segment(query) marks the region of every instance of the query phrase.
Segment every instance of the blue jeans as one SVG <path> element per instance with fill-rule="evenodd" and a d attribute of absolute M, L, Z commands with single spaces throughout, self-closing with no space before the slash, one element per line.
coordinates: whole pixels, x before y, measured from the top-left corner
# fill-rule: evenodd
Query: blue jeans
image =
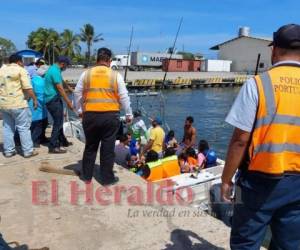
<path fill-rule="evenodd" d="M 61 98 L 62 97 L 56 96 L 50 102 L 46 103 L 46 105 L 47 109 L 52 117 L 53 121 L 53 126 L 49 145 L 49 149 L 60 147 L 60 144 L 67 142 L 63 132 L 64 113 L 63 110 L 63 102 Z"/>
<path fill-rule="evenodd" d="M 18 132 L 20 137 L 21 145 L 24 156 L 30 155 L 33 151 L 33 143 L 31 137 L 31 133 L 30 129 L 31 123 L 31 113 L 29 108 L 23 108 L 19 109 L 13 109 L 1 110 L 3 115 L 3 140 L 4 154 L 10 154 L 15 152 L 15 147 L 14 136 L 16 129 Z"/>
<path fill-rule="evenodd" d="M 272 234 L 272 243 L 269 248 L 273 250 L 300 250 L 300 175 L 289 175 L 279 179 L 264 178 L 259 176 L 255 176 L 251 174 L 245 174 L 240 177 L 236 191 L 237 200 L 234 206 L 234 213 L 232 223 L 231 239 L 230 241 L 231 249 L 246 250 L 252 250 L 259 249 L 263 241 L 268 226 L 270 226 Z"/>

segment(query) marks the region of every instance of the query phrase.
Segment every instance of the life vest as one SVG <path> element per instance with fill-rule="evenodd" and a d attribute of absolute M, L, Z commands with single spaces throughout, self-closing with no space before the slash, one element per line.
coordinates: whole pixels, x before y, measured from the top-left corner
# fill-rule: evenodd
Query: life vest
<path fill-rule="evenodd" d="M 162 161 L 160 160 L 156 160 L 158 161 L 152 162 L 147 163 L 147 164 L 150 169 L 150 176 L 146 179 L 149 181 L 154 181 L 163 179 L 163 170 Z"/>
<path fill-rule="evenodd" d="M 217 159 L 216 152 L 210 149 L 208 149 L 208 150 L 204 152 L 204 154 L 206 158 L 206 163 L 207 167 L 211 167 L 217 164 Z"/>
<path fill-rule="evenodd" d="M 163 174 L 163 178 L 167 178 L 181 174 L 180 173 L 180 167 L 178 163 L 178 158 L 175 154 L 174 156 L 170 156 L 162 159 Z"/>
<path fill-rule="evenodd" d="M 250 162 L 248 167 L 248 171 L 254 171 L 269 175 L 281 176 L 286 173 L 296 173 L 300 174 L 300 66 L 294 65 L 281 65 L 275 67 L 259 76 L 255 76 L 258 92 L 259 100 L 258 109 L 250 146 L 249 151 Z"/>
<path fill-rule="evenodd" d="M 84 80 L 83 101 L 83 108 L 84 112 L 90 111 L 99 112 L 119 111 L 120 109 L 118 90 L 117 81 L 117 73 L 109 68 L 104 66 L 97 66 L 90 69 L 86 72 Z"/>

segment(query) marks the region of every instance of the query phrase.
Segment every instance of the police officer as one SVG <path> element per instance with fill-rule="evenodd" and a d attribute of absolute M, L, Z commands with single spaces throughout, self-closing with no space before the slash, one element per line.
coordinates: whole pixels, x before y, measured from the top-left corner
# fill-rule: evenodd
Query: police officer
<path fill-rule="evenodd" d="M 232 177 L 240 166 L 240 176 L 237 181 L 236 198 L 235 202 L 230 244 L 232 249 L 259 249 L 265 236 L 267 227 L 269 224 L 272 232 L 272 240 L 269 249 L 300 249 L 300 243 L 300 121 L 300 96 L 298 91 L 284 91 L 292 82 L 295 88 L 300 88 L 297 79 L 300 79 L 300 25 L 290 24 L 282 27 L 274 33 L 272 45 L 272 69 L 247 81 L 242 88 L 226 120 L 235 128 L 230 144 L 226 162 L 222 177 L 222 198 L 226 201 L 231 201 Z M 282 84 L 282 88 L 275 87 Z"/>
<path fill-rule="evenodd" d="M 120 114 L 120 107 L 122 106 L 125 112 L 128 123 L 132 118 L 132 111 L 128 94 L 125 83 L 122 76 L 117 72 L 113 71 L 110 67 L 112 52 L 106 48 L 100 48 L 97 53 L 97 65 L 89 69 L 82 74 L 78 82 L 74 92 L 77 111 L 82 117 L 82 122 L 84 131 L 86 138 L 86 143 L 82 163 L 82 170 L 79 177 L 88 184 L 91 180 L 99 145 L 101 141 L 100 156 L 100 182 L 104 185 L 109 185 L 117 182 L 118 178 L 114 176 L 113 170 L 115 141 L 120 124 L 119 118 Z"/>

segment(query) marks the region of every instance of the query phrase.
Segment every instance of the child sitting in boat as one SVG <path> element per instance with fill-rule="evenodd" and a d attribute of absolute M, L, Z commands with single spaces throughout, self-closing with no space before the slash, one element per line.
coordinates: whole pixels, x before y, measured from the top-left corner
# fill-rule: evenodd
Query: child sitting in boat
<path fill-rule="evenodd" d="M 202 170 L 202 168 L 207 168 L 212 167 L 217 165 L 217 157 L 215 151 L 209 148 L 209 145 L 207 141 L 205 140 L 200 140 L 198 147 L 198 152 L 199 150 L 198 157 L 198 164 Z"/>
<path fill-rule="evenodd" d="M 194 149 L 192 148 L 188 148 L 185 153 L 181 153 L 179 156 L 179 162 L 182 174 L 183 173 L 191 173 L 197 170 L 198 168 L 198 163 L 196 153 Z"/>
<path fill-rule="evenodd" d="M 178 145 L 177 141 L 175 137 L 175 132 L 172 130 L 170 130 L 168 134 L 165 136 L 164 143 L 164 147 L 165 149 L 172 148 L 176 150 L 177 150 Z"/>

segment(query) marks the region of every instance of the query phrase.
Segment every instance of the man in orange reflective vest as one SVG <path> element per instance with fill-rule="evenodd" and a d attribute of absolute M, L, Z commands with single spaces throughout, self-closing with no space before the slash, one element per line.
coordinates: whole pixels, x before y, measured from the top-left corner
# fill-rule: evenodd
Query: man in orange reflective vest
<path fill-rule="evenodd" d="M 129 96 L 123 78 L 118 72 L 114 71 L 110 68 L 111 58 L 112 54 L 110 50 L 106 48 L 100 48 L 97 53 L 97 65 L 89 69 L 82 74 L 75 89 L 75 102 L 76 108 L 82 119 L 83 127 L 86 139 L 86 143 L 82 163 L 82 170 L 79 178 L 89 184 L 93 176 L 93 172 L 98 149 L 101 141 L 100 154 L 100 183 L 104 185 L 110 185 L 117 182 L 118 178 L 114 176 L 113 170 L 114 158 L 114 152 L 116 136 L 120 126 L 119 116 L 121 105 L 125 111 L 127 121 L 132 120 L 132 113 Z"/>
<path fill-rule="evenodd" d="M 282 27 L 274 34 L 272 45 L 272 69 L 248 80 L 242 88 L 231 110 L 226 119 L 227 122 L 236 127 L 231 140 L 225 166 L 222 177 L 222 198 L 226 201 L 231 201 L 232 179 L 236 170 L 240 167 L 236 191 L 230 244 L 232 249 L 260 249 L 268 224 L 272 232 L 272 238 L 269 249 L 300 249 L 300 119 L 300 25 L 290 24 Z"/>

